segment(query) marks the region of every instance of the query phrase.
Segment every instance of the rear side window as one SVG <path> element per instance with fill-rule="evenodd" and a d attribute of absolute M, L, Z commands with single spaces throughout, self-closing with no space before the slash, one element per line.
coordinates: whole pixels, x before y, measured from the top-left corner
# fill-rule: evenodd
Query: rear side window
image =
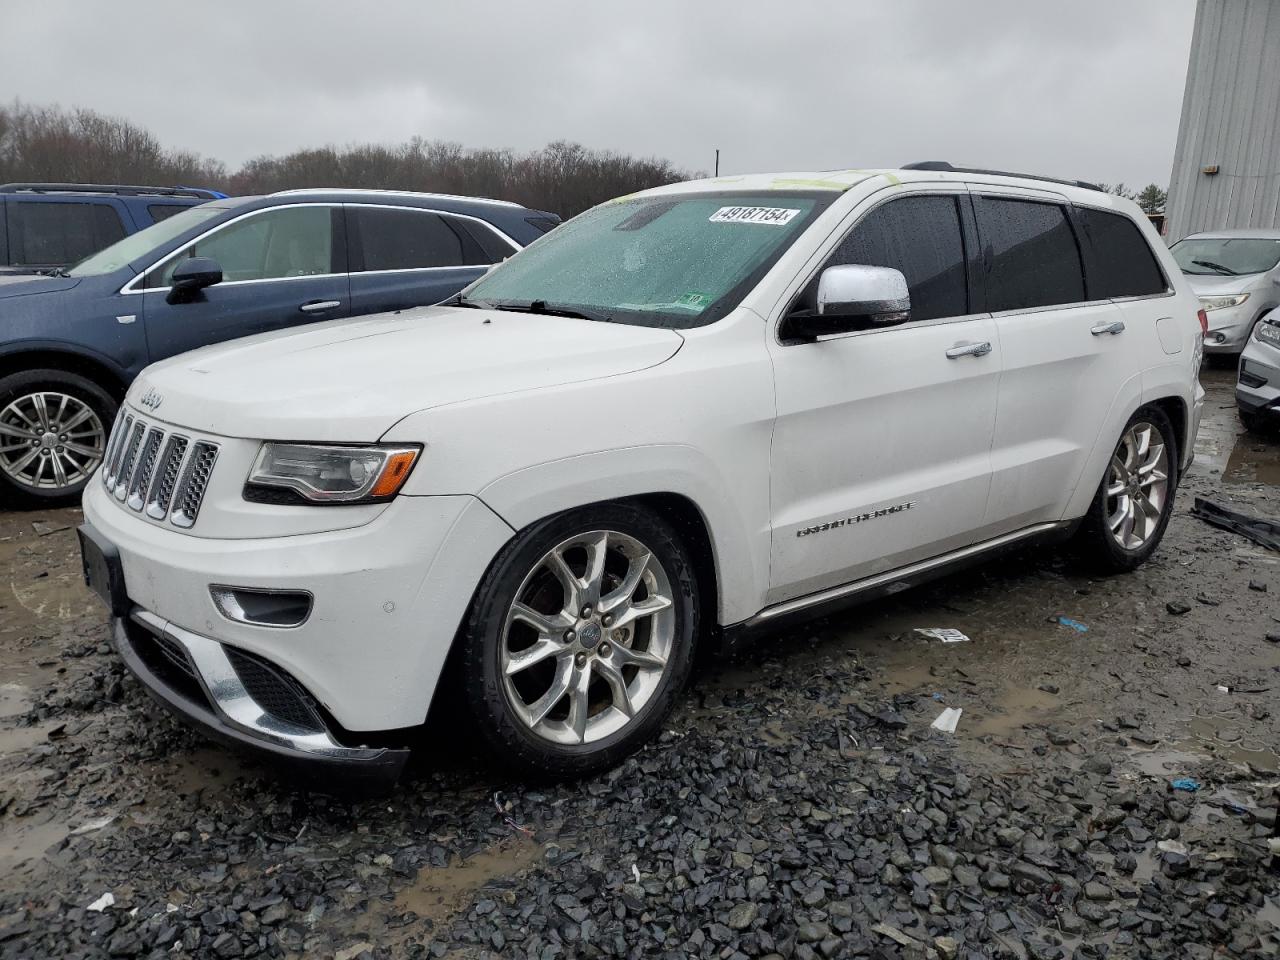
<path fill-rule="evenodd" d="M 73 264 L 125 237 L 124 226 L 116 209 L 110 204 L 78 202 L 22 202 L 11 198 L 8 202 L 8 238 L 11 264 L 22 266 L 53 266 Z"/>
<path fill-rule="evenodd" d="M 948 196 L 919 196 L 893 200 L 873 210 L 855 226 L 842 242 L 826 265 L 860 264 L 895 268 L 903 273 L 908 283 L 912 320 L 923 320 L 968 314 L 965 256 L 961 223 L 955 197 Z"/>
<path fill-rule="evenodd" d="M 982 196 L 977 203 L 979 229 L 983 244 L 986 279 L 987 309 L 994 312 L 1082 302 L 1086 299 L 1080 252 L 1064 208 L 1056 204 Z"/>
<path fill-rule="evenodd" d="M 1088 279 L 1089 299 L 1100 299 L 1158 295 L 1167 292 L 1168 283 L 1138 225 L 1125 216 L 1080 206 L 1077 211 L 1093 249 L 1093 266 Z"/>
<path fill-rule="evenodd" d="M 409 210 L 401 208 L 348 207 L 355 219 L 356 256 L 353 263 L 353 271 L 363 264 L 363 271 L 416 269 L 487 264 L 493 262 L 469 232 L 456 220 L 428 211 Z"/>
<path fill-rule="evenodd" d="M 167 219 L 184 210 L 189 208 L 189 205 L 181 204 L 151 204 L 146 208 L 154 224 Z"/>

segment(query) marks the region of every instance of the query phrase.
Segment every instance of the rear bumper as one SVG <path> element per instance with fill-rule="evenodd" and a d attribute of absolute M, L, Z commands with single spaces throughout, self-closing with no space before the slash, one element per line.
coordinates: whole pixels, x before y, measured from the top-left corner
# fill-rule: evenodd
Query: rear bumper
<path fill-rule="evenodd" d="M 162 706 L 209 737 L 267 759 L 275 769 L 292 774 L 327 792 L 374 792 L 388 789 L 399 777 L 410 754 L 407 748 L 346 746 L 336 741 L 316 712 L 314 725 L 292 721 L 269 711 L 260 690 L 252 693 L 220 643 L 174 626 L 135 606 L 128 617 L 113 618 L 114 644 L 127 667 Z M 280 697 L 305 697 L 303 691 L 282 689 Z M 280 684 L 287 684 L 287 675 L 276 675 Z"/>

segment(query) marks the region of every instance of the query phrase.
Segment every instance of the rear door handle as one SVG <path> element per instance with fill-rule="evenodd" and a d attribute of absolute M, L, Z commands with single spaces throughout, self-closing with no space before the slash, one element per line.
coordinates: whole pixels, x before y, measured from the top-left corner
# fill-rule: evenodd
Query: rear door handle
<path fill-rule="evenodd" d="M 992 350 L 991 342 L 985 342 L 964 343 L 958 344 L 946 350 L 946 356 L 950 359 L 956 359 L 967 356 L 981 357 L 990 354 Z"/>
<path fill-rule="evenodd" d="M 1095 336 L 1108 335 L 1106 334 L 1117 335 L 1125 331 L 1125 326 L 1124 322 L 1119 320 L 1097 324 L 1091 328 L 1091 334 Z"/>
<path fill-rule="evenodd" d="M 337 300 L 317 300 L 304 303 L 299 306 L 300 311 L 306 313 L 318 313 L 334 309 L 341 306 L 341 301 Z"/>

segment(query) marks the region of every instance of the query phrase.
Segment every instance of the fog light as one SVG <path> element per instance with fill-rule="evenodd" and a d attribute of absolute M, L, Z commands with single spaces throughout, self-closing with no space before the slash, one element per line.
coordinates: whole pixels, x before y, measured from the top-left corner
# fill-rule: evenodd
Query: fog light
<path fill-rule="evenodd" d="M 1225 342 L 1227 338 L 1225 334 L 1221 332 L 1216 332 L 1207 337 L 1210 341 L 1216 344 L 1220 344 Z"/>
<path fill-rule="evenodd" d="M 306 621 L 310 614 L 313 603 L 313 595 L 307 591 L 233 587 L 220 585 L 210 585 L 210 592 L 215 606 L 222 615 L 232 621 L 251 625 L 281 628 L 297 627 Z"/>

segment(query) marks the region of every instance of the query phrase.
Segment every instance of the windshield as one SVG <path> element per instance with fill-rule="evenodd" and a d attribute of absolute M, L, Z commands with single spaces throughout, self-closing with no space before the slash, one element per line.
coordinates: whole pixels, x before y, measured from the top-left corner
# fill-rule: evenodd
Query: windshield
<path fill-rule="evenodd" d="M 84 277 L 99 276 L 111 273 L 156 249 L 201 223 L 226 212 L 226 208 L 200 205 L 188 209 L 131 235 L 86 258 L 67 271 L 66 275 L 72 277 Z"/>
<path fill-rule="evenodd" d="M 814 218 L 838 194 L 817 192 L 771 192 L 756 194 L 691 194 L 645 197 L 601 204 L 555 229 L 468 287 L 459 302 L 544 312 L 577 312 L 595 318 L 639 325 L 685 328 L 709 323 L 728 313 Z"/>
<path fill-rule="evenodd" d="M 1178 265 L 1184 273 L 1196 275 L 1238 276 L 1268 272 L 1280 261 L 1280 239 L 1256 238 L 1201 238 L 1181 240 L 1170 249 Z"/>

